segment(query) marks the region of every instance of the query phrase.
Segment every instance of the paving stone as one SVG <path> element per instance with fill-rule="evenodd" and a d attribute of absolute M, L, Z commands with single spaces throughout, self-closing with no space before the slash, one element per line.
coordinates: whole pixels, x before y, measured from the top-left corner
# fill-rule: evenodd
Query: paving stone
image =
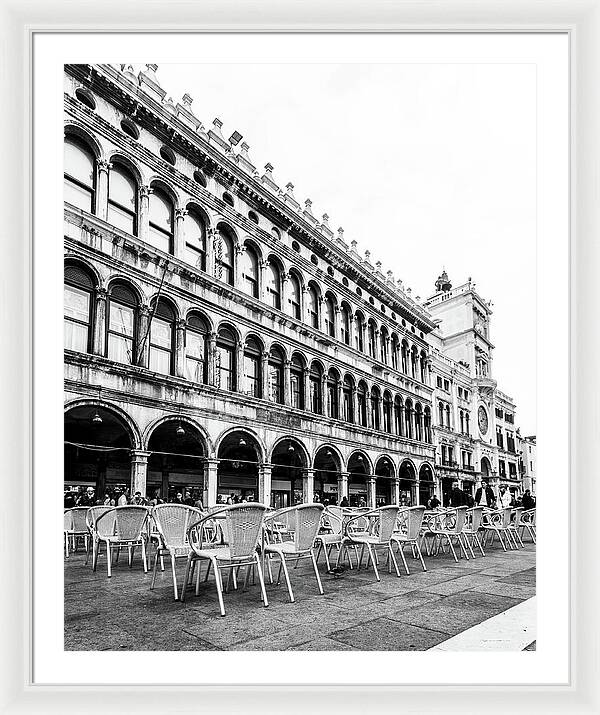
<path fill-rule="evenodd" d="M 341 641 L 326 637 L 320 637 L 310 641 L 295 645 L 290 647 L 289 650 L 296 651 L 345 651 L 358 650 L 350 645 Z"/>
<path fill-rule="evenodd" d="M 534 586 L 526 586 L 518 584 L 505 582 L 496 580 L 491 583 L 478 585 L 471 590 L 502 596 L 506 596 L 517 599 L 524 600 L 532 597 L 536 594 L 536 590 Z"/>
<path fill-rule="evenodd" d="M 483 576 L 479 574 L 473 574 L 427 586 L 426 590 L 431 593 L 436 593 L 442 595 L 449 595 L 470 589 L 482 585 L 494 583 L 496 579 L 495 577 Z"/>
<path fill-rule="evenodd" d="M 447 639 L 447 635 L 441 632 L 406 624 L 401 624 L 387 618 L 378 618 L 331 634 L 335 639 L 346 643 L 360 650 L 371 651 L 400 650 L 426 650 Z"/>

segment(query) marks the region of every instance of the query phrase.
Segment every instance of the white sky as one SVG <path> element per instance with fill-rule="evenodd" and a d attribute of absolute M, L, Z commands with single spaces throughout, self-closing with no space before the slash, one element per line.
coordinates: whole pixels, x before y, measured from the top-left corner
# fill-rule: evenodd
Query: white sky
<path fill-rule="evenodd" d="M 238 129 L 250 146 L 250 157 L 262 175 L 265 162 L 273 163 L 275 180 L 282 188 L 291 180 L 299 203 L 310 197 L 316 217 L 328 212 L 332 230 L 343 226 L 347 243 L 356 238 L 360 254 L 369 248 L 372 262 L 382 260 L 384 272 L 391 269 L 416 296 L 429 296 L 443 267 L 457 286 L 471 275 L 481 296 L 494 302 L 490 336 L 494 344 L 494 375 L 501 390 L 515 398 L 521 434 L 536 434 L 535 383 L 536 102 L 535 67 L 531 64 L 290 64 L 160 65 L 156 76 L 176 103 L 186 91 L 194 98 L 193 111 L 208 129 L 216 116 L 222 120 L 225 139 Z"/>

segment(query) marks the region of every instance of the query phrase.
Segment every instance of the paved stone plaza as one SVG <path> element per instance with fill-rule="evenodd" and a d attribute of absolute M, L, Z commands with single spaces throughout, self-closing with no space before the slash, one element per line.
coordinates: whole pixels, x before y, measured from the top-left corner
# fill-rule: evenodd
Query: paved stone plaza
<path fill-rule="evenodd" d="M 165 561 L 165 571 L 158 574 L 155 590 L 150 590 L 151 572 L 144 575 L 139 554 L 130 570 L 124 553 L 108 579 L 105 559 L 101 557 L 96 574 L 84 563 L 86 554 L 74 553 L 65 562 L 65 650 L 427 650 L 535 596 L 535 546 L 527 542 L 525 549 L 505 553 L 495 544 L 485 556 L 456 564 L 448 554 L 426 559 L 427 572 L 422 572 L 417 562 L 407 558 L 412 575 L 398 578 L 384 570 L 379 584 L 371 570 L 345 571 L 337 578 L 324 572 L 324 563 L 319 564 L 325 595 L 319 595 L 312 570 L 306 562 L 289 570 L 296 601 L 289 604 L 286 584 L 267 584 L 268 609 L 261 604 L 258 582 L 244 591 L 231 591 L 224 596 L 227 615 L 220 617 L 213 577 L 202 584 L 198 598 L 190 588 L 186 603 L 174 602 L 169 564 Z M 177 563 L 179 584 L 183 576 L 184 558 Z M 525 649 L 535 649 L 534 642 Z"/>

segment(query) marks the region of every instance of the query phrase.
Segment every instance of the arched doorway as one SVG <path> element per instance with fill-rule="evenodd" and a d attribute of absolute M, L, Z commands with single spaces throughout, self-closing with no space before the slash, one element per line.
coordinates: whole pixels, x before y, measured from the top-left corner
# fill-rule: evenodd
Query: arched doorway
<path fill-rule="evenodd" d="M 292 438 L 284 438 L 275 445 L 270 461 L 272 465 L 271 505 L 277 509 L 303 503 L 303 470 L 308 466 L 308 462 L 305 448 L 300 442 Z"/>
<path fill-rule="evenodd" d="M 203 458 L 207 455 L 204 441 L 198 429 L 188 422 L 173 418 L 162 422 L 153 429 L 148 441 L 148 449 L 151 453 L 148 461 L 147 494 L 152 497 L 159 493 L 163 500 L 171 502 L 182 500 L 192 505 L 200 500 L 204 504 L 204 463 Z"/>
<path fill-rule="evenodd" d="M 406 460 L 400 465 L 399 474 L 399 487 L 400 505 L 414 505 L 416 494 L 414 494 L 416 482 L 416 472 L 413 465 L 410 461 Z"/>
<path fill-rule="evenodd" d="M 487 457 L 482 457 L 481 460 L 481 472 L 482 478 L 487 478 L 490 476 L 491 472 L 491 465 Z"/>
<path fill-rule="evenodd" d="M 419 470 L 419 505 L 427 506 L 429 499 L 433 496 L 435 488 L 433 472 L 429 464 L 422 464 Z"/>
<path fill-rule="evenodd" d="M 314 459 L 314 501 L 333 505 L 339 503 L 338 486 L 338 479 L 341 469 L 341 462 L 339 456 L 335 450 L 326 446 L 322 446 L 317 452 Z"/>
<path fill-rule="evenodd" d="M 368 503 L 367 478 L 370 473 L 370 465 L 367 457 L 363 452 L 357 451 L 352 454 L 348 462 L 348 470 L 349 474 L 348 481 L 348 498 L 351 507 L 366 507 Z"/>
<path fill-rule="evenodd" d="M 76 498 L 88 490 L 94 489 L 94 493 L 90 493 L 90 502 L 103 501 L 107 494 L 117 497 L 131 486 L 131 464 L 130 451 L 134 446 L 131 431 L 125 420 L 109 408 L 103 406 L 83 405 L 67 410 L 64 417 L 64 478 L 65 496 L 71 491 L 71 498 Z"/>
<path fill-rule="evenodd" d="M 375 469 L 376 482 L 375 487 L 375 507 L 393 504 L 395 500 L 394 487 L 394 477 L 395 475 L 393 463 L 388 457 L 384 456 L 378 459 Z"/>
<path fill-rule="evenodd" d="M 229 497 L 235 503 L 243 500 L 252 501 L 258 501 L 258 468 L 260 460 L 260 448 L 254 437 L 246 431 L 236 430 L 223 438 L 218 450 L 218 455 L 217 503 L 226 503 Z"/>

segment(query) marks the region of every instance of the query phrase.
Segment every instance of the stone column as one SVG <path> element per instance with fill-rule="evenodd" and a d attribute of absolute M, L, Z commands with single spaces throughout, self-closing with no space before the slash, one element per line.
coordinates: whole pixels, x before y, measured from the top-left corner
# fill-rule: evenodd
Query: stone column
<path fill-rule="evenodd" d="M 419 481 L 417 478 L 416 482 L 412 483 L 411 486 L 411 505 L 414 506 L 418 505 L 419 491 Z"/>
<path fill-rule="evenodd" d="M 397 505 L 400 503 L 399 486 L 399 478 L 395 477 L 392 481 L 392 492 L 393 504 Z"/>
<path fill-rule="evenodd" d="M 355 425 L 360 423 L 360 418 L 358 414 L 358 409 L 357 390 L 356 386 L 354 386 L 351 393 L 352 415 L 352 421 Z"/>
<path fill-rule="evenodd" d="M 367 388 L 365 397 L 366 403 L 366 425 L 369 429 L 374 427 L 372 418 L 371 409 L 371 391 Z"/>
<path fill-rule="evenodd" d="M 109 161 L 101 160 L 98 163 L 98 183 L 96 197 L 96 214 L 101 220 L 106 220 L 108 215 L 108 181 L 109 171 L 112 166 Z"/>
<path fill-rule="evenodd" d="M 204 486 L 203 503 L 205 507 L 212 507 L 216 505 L 217 499 L 218 471 L 219 459 L 205 459 L 204 464 Z"/>
<path fill-rule="evenodd" d="M 209 275 L 215 275 L 215 241 L 218 240 L 219 231 L 215 228 L 210 228 L 207 233 L 206 250 L 206 273 Z"/>
<path fill-rule="evenodd" d="M 207 357 L 207 383 L 213 386 L 216 384 L 215 367 L 217 347 L 216 346 L 216 339 L 217 335 L 215 332 L 211 332 L 208 336 Z"/>
<path fill-rule="evenodd" d="M 315 470 L 311 468 L 307 468 L 302 471 L 303 497 L 303 503 L 312 503 L 314 500 L 314 474 Z"/>
<path fill-rule="evenodd" d="M 292 404 L 291 393 L 291 361 L 287 359 L 284 363 L 284 404 L 289 406 Z"/>
<path fill-rule="evenodd" d="M 178 320 L 176 323 L 175 357 L 175 376 L 185 378 L 185 330 L 186 324 L 185 320 Z"/>
<path fill-rule="evenodd" d="M 343 383 L 342 378 L 336 382 L 337 409 L 337 416 L 336 414 L 337 419 L 343 419 Z"/>
<path fill-rule="evenodd" d="M 269 351 L 263 351 L 261 355 L 261 363 L 260 367 L 261 371 L 262 391 L 262 398 L 267 400 L 269 397 L 269 372 L 268 367 Z"/>
<path fill-rule="evenodd" d="M 370 508 L 375 508 L 376 504 L 376 477 L 371 475 L 367 477 L 367 506 Z"/>
<path fill-rule="evenodd" d="M 141 492 L 142 496 L 146 496 L 147 469 L 148 465 L 148 459 L 151 453 L 151 452 L 139 450 L 130 450 L 131 464 L 131 495 L 133 496 L 137 491 Z"/>
<path fill-rule="evenodd" d="M 324 372 L 321 378 L 321 398 L 322 396 L 321 412 L 324 416 L 331 417 L 329 413 L 330 407 L 328 404 L 327 376 L 328 375 Z"/>
<path fill-rule="evenodd" d="M 151 310 L 149 306 L 143 304 L 139 309 L 138 336 L 137 359 L 137 365 L 143 367 L 149 367 L 149 344 L 150 338 L 149 331 Z"/>
<path fill-rule="evenodd" d="M 93 334 L 93 343 L 92 350 L 94 354 L 104 356 L 106 353 L 106 326 L 107 304 L 107 290 L 100 288 L 95 293 L 94 329 Z"/>
<path fill-rule="evenodd" d="M 233 259 L 233 285 L 237 287 L 240 283 L 241 276 L 239 274 L 240 267 L 239 266 L 239 256 L 244 253 L 245 249 L 244 244 L 236 243 L 234 247 L 232 259 Z M 260 294 L 260 285 L 259 287 L 259 296 Z"/>
<path fill-rule="evenodd" d="M 271 506 L 271 488 L 272 466 L 271 464 L 264 463 L 259 465 L 258 469 L 259 473 L 259 502 L 268 506 Z"/>
<path fill-rule="evenodd" d="M 234 372 L 236 376 L 236 382 L 234 388 L 235 391 L 243 393 L 247 388 L 244 377 L 244 343 L 241 341 L 236 341 L 235 352 L 235 368 Z"/>
<path fill-rule="evenodd" d="M 379 329 L 375 329 L 374 334 L 374 360 L 381 362 L 380 337 L 380 333 Z"/>
<path fill-rule="evenodd" d="M 348 498 L 348 488 L 349 472 L 339 472 L 337 482 L 338 480 L 338 502 L 345 497 Z"/>
<path fill-rule="evenodd" d="M 348 338 L 349 342 L 348 344 L 351 349 L 357 349 L 354 341 L 355 325 L 355 317 L 351 314 L 348 321 Z"/>
<path fill-rule="evenodd" d="M 334 333 L 333 337 L 339 340 L 341 334 L 340 315 L 341 311 L 339 306 L 337 304 L 334 308 Z"/>
<path fill-rule="evenodd" d="M 260 260 L 258 264 L 258 278 L 259 282 L 258 289 L 258 294 L 259 300 L 268 305 L 272 302 L 268 300 L 267 289 L 265 278 L 266 269 L 270 263 L 266 260 Z"/>
<path fill-rule="evenodd" d="M 185 230 L 184 221 L 185 217 L 189 212 L 185 209 L 178 208 L 175 212 L 174 241 L 174 246 L 173 250 L 174 256 L 182 260 L 183 260 L 185 251 Z"/>
<path fill-rule="evenodd" d="M 149 227 L 149 198 L 152 191 L 148 185 L 142 185 L 139 189 L 139 216 L 138 237 L 143 241 L 147 243 L 148 241 Z"/>
<path fill-rule="evenodd" d="M 325 319 L 324 321 L 325 303 L 326 301 L 324 296 L 320 296 L 317 300 L 318 312 L 318 328 L 321 332 L 325 332 Z"/>
<path fill-rule="evenodd" d="M 310 371 L 308 367 L 305 367 L 302 372 L 303 387 L 304 403 L 304 409 L 310 411 L 311 407 L 310 400 L 310 381 L 309 377 Z"/>

